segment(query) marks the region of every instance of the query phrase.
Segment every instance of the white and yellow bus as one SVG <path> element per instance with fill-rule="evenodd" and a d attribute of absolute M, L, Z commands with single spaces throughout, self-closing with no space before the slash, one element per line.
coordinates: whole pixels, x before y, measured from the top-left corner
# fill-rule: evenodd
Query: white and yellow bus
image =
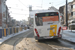
<path fill-rule="evenodd" d="M 40 11 L 36 13 L 35 12 L 34 19 L 34 33 L 35 39 L 39 40 L 42 39 L 50 39 L 55 38 L 56 39 L 61 38 L 61 28 L 60 17 L 60 13 L 53 10 L 47 10 L 45 11 L 46 10 L 42 11 L 40 13 Z"/>

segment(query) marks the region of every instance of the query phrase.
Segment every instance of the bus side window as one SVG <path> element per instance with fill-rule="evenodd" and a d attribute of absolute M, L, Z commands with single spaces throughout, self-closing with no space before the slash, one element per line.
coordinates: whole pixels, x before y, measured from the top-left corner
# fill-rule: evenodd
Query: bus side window
<path fill-rule="evenodd" d="M 43 25 L 42 18 L 43 17 L 39 17 L 39 24 L 42 25 Z"/>
<path fill-rule="evenodd" d="M 37 18 L 36 19 L 36 25 L 39 26 L 43 25 L 42 18 L 43 17 L 39 17 Z"/>
<path fill-rule="evenodd" d="M 39 24 L 39 20 L 40 19 L 36 18 L 36 23 L 37 27 Z"/>

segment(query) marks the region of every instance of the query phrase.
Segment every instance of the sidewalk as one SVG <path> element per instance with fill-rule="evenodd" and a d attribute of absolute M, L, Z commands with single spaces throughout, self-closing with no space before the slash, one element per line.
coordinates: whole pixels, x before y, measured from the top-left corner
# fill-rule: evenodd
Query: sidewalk
<path fill-rule="evenodd" d="M 8 39 L 20 34 L 29 30 L 29 29 L 25 30 L 24 30 L 18 33 L 15 33 L 7 36 L 0 39 L 0 43 L 1 45 L 4 41 L 8 40 Z"/>
<path fill-rule="evenodd" d="M 72 30 L 72 33 L 71 30 L 63 30 L 62 35 L 62 39 L 63 39 L 67 40 L 71 42 L 75 42 L 75 30 Z"/>

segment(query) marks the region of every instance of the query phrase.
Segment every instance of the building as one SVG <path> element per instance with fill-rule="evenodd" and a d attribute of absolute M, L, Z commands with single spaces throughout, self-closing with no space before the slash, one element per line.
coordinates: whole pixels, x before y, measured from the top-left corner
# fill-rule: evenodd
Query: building
<path fill-rule="evenodd" d="M 0 28 L 6 28 L 7 27 L 6 18 L 7 20 L 6 14 L 6 10 L 7 10 L 5 2 L 7 1 L 5 0 L 0 0 Z"/>
<path fill-rule="evenodd" d="M 6 0 L 0 0 L 0 28 L 7 28 L 11 26 L 11 18 L 9 14 L 9 10 L 6 4 Z"/>
<path fill-rule="evenodd" d="M 63 21 L 63 25 L 66 25 L 66 5 L 63 6 L 62 5 L 59 9 L 59 11 L 62 15 L 63 13 L 63 19 L 62 17 Z M 71 20 L 69 19 L 71 16 L 71 6 L 72 2 L 69 2 L 68 5 L 68 20 Z"/>
<path fill-rule="evenodd" d="M 63 12 L 64 9 L 64 6 L 61 6 L 59 9 L 60 13 L 64 14 L 64 10 Z"/>
<path fill-rule="evenodd" d="M 75 21 L 75 0 L 74 0 L 71 6 L 71 16 Z"/>
<path fill-rule="evenodd" d="M 75 18 L 75 0 L 73 0 L 73 1 L 68 3 L 68 24 L 70 24 Z M 62 13 L 64 18 L 63 21 L 64 19 L 64 25 L 66 25 L 66 5 L 62 6 L 59 8 L 60 13 Z"/>
<path fill-rule="evenodd" d="M 64 24 L 64 13 L 63 9 L 64 11 L 64 6 L 61 6 L 59 9 L 60 13 L 62 17 L 61 20 L 61 24 Z"/>
<path fill-rule="evenodd" d="M 33 19 L 34 15 L 37 10 L 32 10 L 32 6 L 29 6 L 29 16 L 28 21 L 29 19 L 29 25 L 32 26 L 33 26 Z"/>
<path fill-rule="evenodd" d="M 53 6 L 52 6 L 48 8 L 48 10 L 52 10 L 59 11 L 58 9 Z"/>
<path fill-rule="evenodd" d="M 69 2 L 68 5 L 68 24 L 70 24 L 71 19 L 72 21 L 71 10 L 71 6 L 73 2 Z M 66 25 L 66 4 L 64 7 L 64 25 Z"/>

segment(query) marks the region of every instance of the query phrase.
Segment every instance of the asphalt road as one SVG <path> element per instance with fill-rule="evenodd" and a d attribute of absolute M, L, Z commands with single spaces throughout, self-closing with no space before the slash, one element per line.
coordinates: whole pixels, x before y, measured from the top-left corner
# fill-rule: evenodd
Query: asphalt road
<path fill-rule="evenodd" d="M 66 50 L 67 49 L 68 50 L 72 50 L 69 48 L 71 48 L 75 49 L 75 43 L 74 43 L 60 39 L 57 40 L 53 39 L 49 39 L 45 40 L 47 39 L 42 40 L 39 42 L 34 39 L 34 37 L 33 30 L 31 28 L 30 30 L 24 33 L 9 39 L 6 41 L 1 45 L 0 46 L 0 50 L 61 50 L 61 49 Z M 29 49 L 29 48 L 30 48 L 31 49 Z"/>

